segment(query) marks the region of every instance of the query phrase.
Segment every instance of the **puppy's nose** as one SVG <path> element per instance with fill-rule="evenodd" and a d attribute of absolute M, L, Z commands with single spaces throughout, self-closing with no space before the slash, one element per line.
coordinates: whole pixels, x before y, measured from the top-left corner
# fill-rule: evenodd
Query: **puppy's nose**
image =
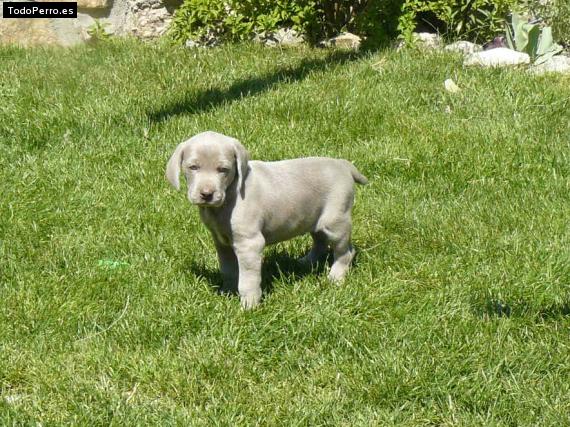
<path fill-rule="evenodd" d="M 204 189 L 200 191 L 200 195 L 203 201 L 208 202 L 212 200 L 214 191 L 209 189 Z"/>

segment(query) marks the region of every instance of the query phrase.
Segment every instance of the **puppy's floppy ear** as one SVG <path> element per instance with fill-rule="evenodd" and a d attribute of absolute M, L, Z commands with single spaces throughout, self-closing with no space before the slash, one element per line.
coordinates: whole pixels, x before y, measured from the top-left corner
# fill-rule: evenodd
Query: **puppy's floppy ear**
<path fill-rule="evenodd" d="M 167 164 L 166 171 L 166 177 L 171 184 L 176 190 L 180 190 L 180 185 L 179 178 L 181 163 L 183 159 L 183 152 L 187 145 L 189 141 L 186 141 L 179 144 L 170 158 Z"/>
<path fill-rule="evenodd" d="M 234 148 L 236 159 L 237 174 L 238 178 L 237 184 L 237 188 L 243 198 L 244 195 L 243 188 L 243 184 L 248 171 L 248 162 L 250 158 L 249 154 L 242 144 L 238 140 L 234 140 Z"/>

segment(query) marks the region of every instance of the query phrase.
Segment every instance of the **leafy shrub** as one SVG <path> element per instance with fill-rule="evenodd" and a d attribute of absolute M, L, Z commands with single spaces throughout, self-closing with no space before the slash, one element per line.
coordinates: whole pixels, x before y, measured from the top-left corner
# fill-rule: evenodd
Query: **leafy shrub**
<path fill-rule="evenodd" d="M 387 41 L 399 32 L 401 37 L 411 41 L 411 34 L 419 23 L 428 25 L 451 38 L 461 38 L 476 41 L 487 41 L 504 32 L 507 16 L 511 10 L 517 10 L 528 2 L 536 5 L 540 3 L 531 0 L 332 0 L 185 0 L 174 16 L 170 32 L 171 39 L 183 43 L 190 38 L 206 42 L 211 38 L 221 41 L 236 41 L 250 39 L 256 33 L 271 32 L 284 27 L 292 28 L 304 34 L 311 43 L 335 35 L 342 31 L 350 31 L 367 38 L 370 44 L 379 44 Z M 557 5 L 548 8 L 547 14 L 564 17 L 552 23 L 555 37 L 563 40 L 561 34 L 566 34 L 570 42 L 570 3 L 563 0 L 553 0 Z"/>
<path fill-rule="evenodd" d="M 212 36 L 221 41 L 237 41 L 251 38 L 251 34 L 274 30 L 280 27 L 289 27 L 308 35 L 312 35 L 318 26 L 318 19 L 316 13 L 316 2 L 312 0 L 185 0 L 176 12 L 170 30 L 170 36 L 174 41 L 183 43 L 190 38 L 203 41 Z"/>
<path fill-rule="evenodd" d="M 505 19 L 509 12 L 521 2 L 521 0 L 468 0 L 464 1 L 452 0 L 405 0 L 400 18 L 398 27 L 401 37 L 408 41 L 412 39 L 411 35 L 415 28 L 418 21 L 422 21 L 433 28 L 438 30 L 451 38 L 460 38 L 476 41 L 487 41 L 504 31 Z"/>
<path fill-rule="evenodd" d="M 365 4 L 352 19 L 342 30 L 347 30 L 366 37 L 368 45 L 379 45 L 387 42 L 396 36 L 398 32 L 398 22 L 404 1 L 402 0 L 371 0 L 362 2 Z"/>
<path fill-rule="evenodd" d="M 553 9 L 553 15 L 551 19 L 552 26 L 555 39 L 562 43 L 567 47 L 570 47 L 570 2 L 567 1 L 557 0 Z"/>
<path fill-rule="evenodd" d="M 237 41 L 251 38 L 254 33 L 270 32 L 283 27 L 293 28 L 306 36 L 309 41 L 315 42 L 323 38 L 336 35 L 342 31 L 352 31 L 364 36 L 374 43 L 385 42 L 396 33 L 397 21 L 404 0 L 337 0 L 331 1 L 319 0 L 186 0 L 176 12 L 170 31 L 170 36 L 174 41 L 182 43 L 190 38 L 205 41 L 212 36 L 221 41 Z"/>
<path fill-rule="evenodd" d="M 107 31 L 105 27 L 109 24 L 104 23 L 97 19 L 96 19 L 92 25 L 87 29 L 87 33 L 89 34 L 90 38 L 89 43 L 94 44 L 101 42 L 104 42 L 110 40 L 112 36 Z"/>
<path fill-rule="evenodd" d="M 544 19 L 546 23 L 553 27 L 553 39 L 563 44 L 567 47 L 570 47 L 570 1 L 566 0 L 554 0 L 544 3 L 536 1 L 528 0 L 528 8 L 531 13 Z"/>

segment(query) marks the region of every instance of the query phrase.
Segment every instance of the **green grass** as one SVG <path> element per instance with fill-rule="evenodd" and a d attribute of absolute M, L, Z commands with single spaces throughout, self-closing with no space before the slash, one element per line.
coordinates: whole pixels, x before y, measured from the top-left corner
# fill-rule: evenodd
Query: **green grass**
<path fill-rule="evenodd" d="M 355 57 L 316 50 L 285 50 L 240 46 L 203 50 L 185 50 L 125 41 L 69 50 L 0 48 L 0 424 L 5 425 L 387 425 L 570 425 L 570 287 L 570 87 L 568 78 L 530 76 L 521 70 L 463 69 L 459 56 L 384 51 Z M 350 158 L 372 183 L 358 189 L 353 218 L 358 259 L 344 285 L 329 285 L 325 273 L 302 271 L 293 260 L 310 248 L 308 237 L 267 248 L 264 269 L 265 299 L 260 309 L 243 313 L 237 298 L 220 296 L 214 290 L 219 283 L 214 247 L 194 208 L 164 180 L 164 165 L 175 146 L 184 139 L 208 128 L 239 138 L 254 158 L 267 160 L 316 155 Z M 442 86 L 446 78 L 453 78 L 463 91 L 448 95 Z"/>

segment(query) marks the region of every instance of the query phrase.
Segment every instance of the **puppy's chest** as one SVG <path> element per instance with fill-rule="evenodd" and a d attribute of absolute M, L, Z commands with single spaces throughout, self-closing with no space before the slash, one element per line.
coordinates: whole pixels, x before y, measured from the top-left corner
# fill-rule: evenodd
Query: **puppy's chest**
<path fill-rule="evenodd" d="M 224 221 L 220 214 L 212 213 L 209 209 L 205 209 L 200 211 L 200 215 L 203 222 L 212 234 L 215 240 L 222 244 L 230 247 L 233 241 L 231 235 L 231 231 L 229 221 Z"/>

